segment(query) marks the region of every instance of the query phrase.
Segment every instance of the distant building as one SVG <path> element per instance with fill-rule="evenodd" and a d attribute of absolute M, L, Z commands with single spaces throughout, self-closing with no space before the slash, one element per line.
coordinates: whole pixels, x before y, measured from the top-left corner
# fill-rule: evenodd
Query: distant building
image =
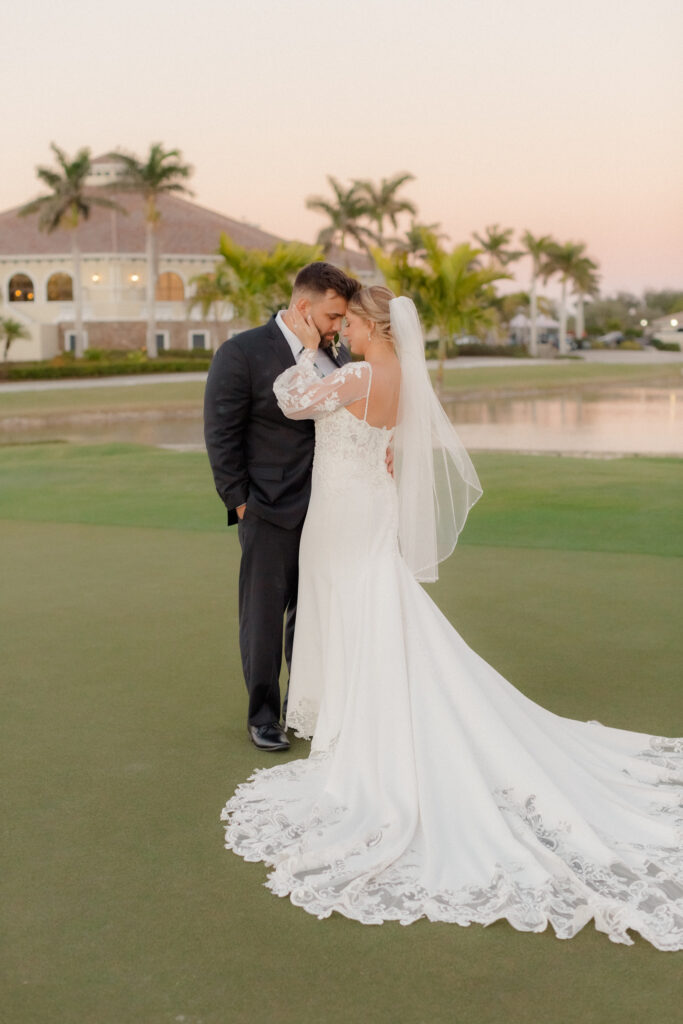
<path fill-rule="evenodd" d="M 663 316 L 652 320 L 645 333 L 647 337 L 657 339 L 663 342 L 680 344 L 683 349 L 683 310 Z"/>
<path fill-rule="evenodd" d="M 244 248 L 271 249 L 282 238 L 169 194 L 158 201 L 161 217 L 158 233 L 160 255 L 156 293 L 157 345 L 161 349 L 210 349 L 241 326 L 232 320 L 229 308 L 221 312 L 223 319 L 204 319 L 199 308 L 188 313 L 188 299 L 192 294 L 191 277 L 214 270 L 220 236 L 223 231 Z M 126 213 L 96 207 L 78 229 L 82 258 L 83 313 L 86 348 L 144 349 L 146 328 L 146 235 L 142 197 L 129 193 L 111 194 Z M 30 340 L 14 340 L 8 358 L 17 361 L 47 359 L 74 346 L 74 322 L 71 244 L 69 232 L 61 229 L 49 234 L 38 230 L 38 216 L 20 217 L 17 208 L 0 214 L 0 314 L 20 321 L 30 332 Z M 90 183 L 94 188 L 115 181 L 120 165 L 113 156 L 95 158 Z M 350 265 L 349 270 L 364 281 L 372 278 L 372 261 L 359 253 L 332 253 L 330 260 Z"/>

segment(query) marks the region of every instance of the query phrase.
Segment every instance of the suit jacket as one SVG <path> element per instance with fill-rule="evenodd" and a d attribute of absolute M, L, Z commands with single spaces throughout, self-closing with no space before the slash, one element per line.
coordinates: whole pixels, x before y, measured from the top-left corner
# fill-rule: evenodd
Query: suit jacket
<path fill-rule="evenodd" d="M 273 391 L 275 377 L 296 363 L 291 349 L 273 317 L 267 324 L 238 334 L 221 345 L 213 358 L 206 385 L 204 408 L 205 441 L 217 491 L 227 508 L 229 526 L 237 522 L 236 507 L 246 503 L 248 510 L 277 525 L 290 529 L 298 526 L 305 516 L 309 501 L 314 442 L 313 420 L 288 420 L 279 409 Z M 349 361 L 350 355 L 342 345 L 335 363 L 340 366 Z"/>

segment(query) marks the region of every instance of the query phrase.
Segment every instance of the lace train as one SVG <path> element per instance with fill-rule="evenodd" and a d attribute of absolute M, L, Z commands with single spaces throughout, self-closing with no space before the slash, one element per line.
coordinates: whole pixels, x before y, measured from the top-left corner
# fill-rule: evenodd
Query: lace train
<path fill-rule="evenodd" d="M 367 925 L 396 920 L 405 926 L 423 917 L 434 922 L 487 925 L 504 918 L 518 931 L 542 932 L 550 924 L 558 938 L 570 939 L 590 920 L 615 943 L 634 944 L 628 930 L 637 931 L 660 951 L 683 949 L 683 815 L 680 804 L 662 803 L 651 806 L 651 816 L 669 824 L 673 815 L 679 841 L 677 846 L 653 849 L 637 844 L 623 844 L 622 857 L 607 864 L 595 862 L 572 846 L 572 825 L 546 822 L 537 807 L 535 795 L 523 797 L 508 789 L 495 793 L 498 809 L 522 847 L 531 853 L 549 875 L 538 887 L 525 882 L 523 865 L 498 864 L 488 885 L 467 885 L 430 892 L 420 884 L 420 836 L 397 861 L 369 876 L 359 872 L 355 862 L 381 841 L 381 829 L 371 832 L 349 850 L 330 848 L 328 861 L 309 873 L 300 867 L 306 851 L 305 837 L 314 835 L 323 847 L 326 835 L 342 822 L 347 808 L 332 803 L 325 807 L 322 792 L 311 802 L 311 796 L 321 784 L 332 753 L 315 753 L 308 759 L 257 771 L 246 784 L 240 785 L 222 812 L 227 847 L 248 861 L 261 861 L 273 868 L 265 884 L 271 891 L 323 920 L 335 911 Z M 660 786 L 683 783 L 683 750 L 681 742 L 652 737 L 651 747 L 637 756 L 666 770 Z"/>

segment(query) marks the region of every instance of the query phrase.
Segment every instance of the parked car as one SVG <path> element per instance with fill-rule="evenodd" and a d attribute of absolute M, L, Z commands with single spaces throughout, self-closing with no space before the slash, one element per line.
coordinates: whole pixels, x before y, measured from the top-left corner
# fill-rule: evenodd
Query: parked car
<path fill-rule="evenodd" d="M 620 343 L 624 340 L 624 334 L 619 331 L 611 331 L 599 337 L 598 340 L 604 344 L 610 346 L 616 345 Z"/>

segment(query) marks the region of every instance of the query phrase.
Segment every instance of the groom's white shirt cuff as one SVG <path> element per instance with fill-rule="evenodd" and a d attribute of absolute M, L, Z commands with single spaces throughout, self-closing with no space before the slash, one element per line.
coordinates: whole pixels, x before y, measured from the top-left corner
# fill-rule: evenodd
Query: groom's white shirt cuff
<path fill-rule="evenodd" d="M 276 315 L 276 322 L 278 326 L 283 334 L 291 349 L 295 359 L 298 363 L 302 347 L 301 341 L 297 337 L 288 327 L 283 319 L 284 310 L 280 310 Z M 324 377 L 338 368 L 331 358 L 322 349 L 318 349 L 315 359 L 314 364 L 320 375 Z"/>

